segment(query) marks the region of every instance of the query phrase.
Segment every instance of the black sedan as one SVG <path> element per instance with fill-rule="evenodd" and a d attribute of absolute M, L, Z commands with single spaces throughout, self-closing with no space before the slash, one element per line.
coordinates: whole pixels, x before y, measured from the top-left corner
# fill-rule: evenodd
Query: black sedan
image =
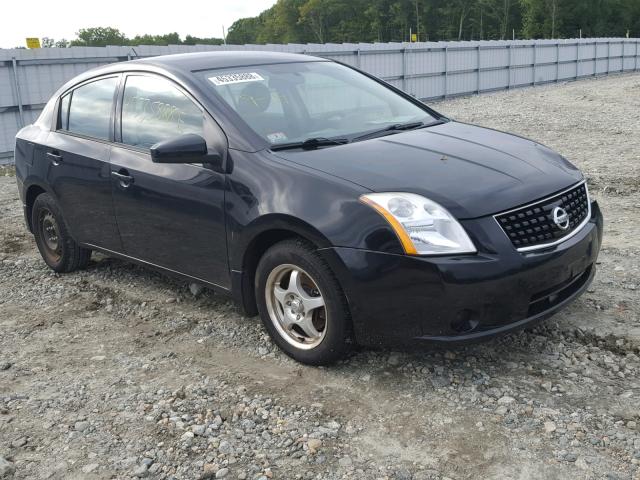
<path fill-rule="evenodd" d="M 18 184 L 27 224 L 47 265 L 59 273 L 86 267 L 95 250 L 201 283 L 233 296 L 250 316 L 259 313 L 272 338 L 287 354 L 306 364 L 324 364 L 342 357 L 353 344 L 367 345 L 470 341 L 518 329 L 551 315 L 579 296 L 592 280 L 602 235 L 602 217 L 596 202 L 591 201 L 583 174 L 562 156 L 529 139 L 450 120 L 409 95 L 359 70 L 318 57 L 260 52 L 217 52 L 166 56 L 111 65 L 88 71 L 64 85 L 49 101 L 36 123 L 18 132 L 15 157 Z"/>

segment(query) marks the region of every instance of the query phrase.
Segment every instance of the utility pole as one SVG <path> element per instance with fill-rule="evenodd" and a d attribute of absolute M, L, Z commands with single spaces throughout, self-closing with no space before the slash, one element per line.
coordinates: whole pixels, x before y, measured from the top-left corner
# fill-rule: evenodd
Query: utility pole
<path fill-rule="evenodd" d="M 419 15 L 418 4 L 418 0 L 415 1 L 416 15 L 416 37 L 417 41 L 421 41 L 419 39 Z"/>
<path fill-rule="evenodd" d="M 226 45 L 226 36 L 225 29 L 224 25 L 222 25 L 223 41 L 224 45 Z"/>

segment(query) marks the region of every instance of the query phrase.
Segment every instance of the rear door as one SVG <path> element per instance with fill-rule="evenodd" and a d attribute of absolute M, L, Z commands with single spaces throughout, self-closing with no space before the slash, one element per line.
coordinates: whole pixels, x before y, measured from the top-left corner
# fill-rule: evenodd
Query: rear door
<path fill-rule="evenodd" d="M 118 143 L 112 148 L 111 159 L 112 190 L 117 220 L 125 254 L 134 258 L 216 284 L 225 288 L 230 287 L 224 219 L 224 197 L 225 175 L 201 164 L 157 164 L 152 162 L 148 147 L 158 142 L 186 133 L 193 133 L 203 136 L 211 148 L 226 152 L 226 138 L 219 128 L 196 102 L 179 86 L 166 78 L 150 74 L 129 74 L 124 81 L 124 88 L 117 107 L 116 136 Z"/>
<path fill-rule="evenodd" d="M 80 85 L 64 95 L 59 102 L 57 128 L 49 134 L 41 159 L 46 165 L 46 180 L 52 188 L 63 213 L 64 218 L 75 240 L 120 252 L 121 246 L 112 203 L 109 160 L 110 152 L 110 141 L 113 136 L 113 117 L 117 89 L 121 75 L 113 75 L 92 80 Z"/>

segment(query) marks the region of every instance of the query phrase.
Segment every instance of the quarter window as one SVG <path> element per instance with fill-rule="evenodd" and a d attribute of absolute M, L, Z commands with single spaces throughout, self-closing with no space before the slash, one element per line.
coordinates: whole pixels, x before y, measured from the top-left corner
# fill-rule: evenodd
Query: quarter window
<path fill-rule="evenodd" d="M 76 88 L 71 94 L 67 120 L 61 117 L 61 128 L 75 133 L 105 140 L 109 140 L 112 109 L 115 91 L 118 83 L 118 77 L 111 77 L 92 82 Z M 61 115 L 63 115 L 69 103 L 68 96 L 63 98 L 61 105 Z"/>
<path fill-rule="evenodd" d="M 64 130 L 68 130 L 69 109 L 69 105 L 71 96 L 70 92 L 62 98 L 60 105 L 60 128 Z"/>
<path fill-rule="evenodd" d="M 143 76 L 129 76 L 126 81 L 123 102 L 121 127 L 122 143 L 138 147 L 147 148 L 158 142 L 183 134 L 191 133 L 203 136 L 203 114 L 200 108 L 169 82 L 160 78 Z"/>

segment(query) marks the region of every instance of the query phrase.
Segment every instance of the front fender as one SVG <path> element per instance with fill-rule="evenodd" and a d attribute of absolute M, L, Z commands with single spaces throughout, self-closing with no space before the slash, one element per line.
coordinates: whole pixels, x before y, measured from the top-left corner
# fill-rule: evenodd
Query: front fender
<path fill-rule="evenodd" d="M 325 235 L 312 225 L 300 219 L 288 214 L 273 213 L 269 213 L 256 218 L 242 229 L 242 231 L 236 234 L 230 244 L 230 258 L 236 259 L 231 265 L 231 270 L 242 270 L 245 253 L 255 247 L 256 243 L 262 238 L 271 233 L 278 232 L 288 232 L 292 234 L 306 239 L 320 248 L 326 248 L 331 245 L 330 241 Z"/>
<path fill-rule="evenodd" d="M 359 201 L 359 196 L 368 191 L 361 186 L 279 158 L 267 152 L 250 153 L 232 150 L 229 155 L 233 157 L 233 170 L 227 177 L 225 200 L 225 217 L 227 233 L 227 247 L 233 294 L 246 311 L 253 313 L 253 277 L 255 266 L 266 249 L 278 241 L 295 236 L 302 237 L 315 245 L 321 253 L 326 252 L 332 247 L 343 247 L 397 253 L 402 253 L 402 246 L 385 219 L 373 209 Z"/>
<path fill-rule="evenodd" d="M 288 230 L 304 237 L 321 248 L 334 246 L 382 251 L 390 253 L 402 253 L 402 248 L 395 234 L 384 218 L 373 209 L 359 201 L 360 195 L 370 191 L 360 186 L 312 168 L 305 167 L 278 157 L 268 152 L 251 153 L 232 151 L 234 170 L 227 178 L 225 206 L 230 269 L 241 270 L 244 253 L 254 238 L 267 230 Z"/>

